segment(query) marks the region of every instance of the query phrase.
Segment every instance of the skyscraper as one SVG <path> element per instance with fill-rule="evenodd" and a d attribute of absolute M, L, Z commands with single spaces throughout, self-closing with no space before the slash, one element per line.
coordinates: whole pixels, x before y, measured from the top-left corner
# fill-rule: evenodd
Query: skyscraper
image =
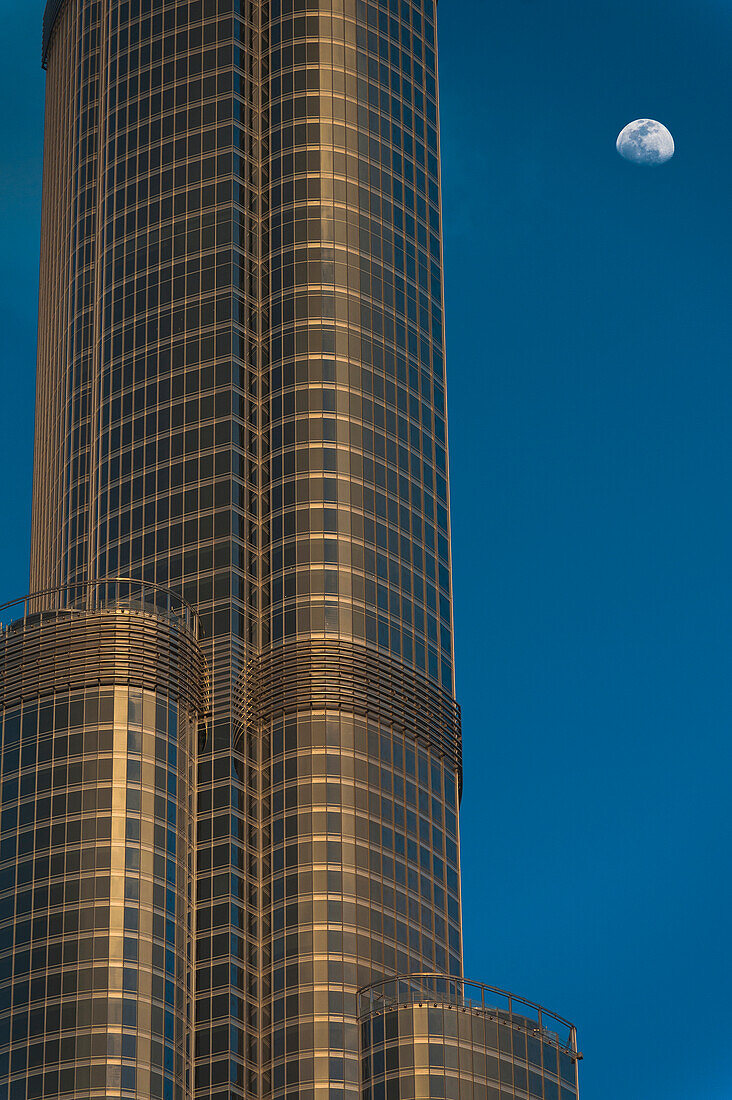
<path fill-rule="evenodd" d="M 26 936 L 0 955 L 0 1060 L 11 1098 L 59 1095 L 344 1100 L 429 1096 L 576 1098 L 576 1044 L 571 1026 L 532 1005 L 462 982 L 458 815 L 462 770 L 459 708 L 454 697 L 434 0 L 49 0 L 42 29 L 47 88 L 31 579 L 33 594 L 0 638 L 4 725 L 0 919 Z M 196 801 L 196 842 L 187 827 Z M 98 844 L 94 866 L 83 840 Z"/>

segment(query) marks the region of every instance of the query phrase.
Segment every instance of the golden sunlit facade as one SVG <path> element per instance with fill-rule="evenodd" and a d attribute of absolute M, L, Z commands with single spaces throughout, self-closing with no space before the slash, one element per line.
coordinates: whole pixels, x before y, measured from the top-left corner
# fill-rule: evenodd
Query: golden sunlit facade
<path fill-rule="evenodd" d="M 207 708 L 206 670 L 191 615 L 162 611 L 133 585 L 133 597 L 98 591 L 73 607 L 50 592 L 5 610 L 0 642 L 0 713 L 2 717 L 2 802 L 0 865 L 0 1085 L 6 1097 L 164 1095 L 183 1100 L 191 1096 L 193 999 L 196 759 L 200 724 Z"/>
<path fill-rule="evenodd" d="M 434 972 L 460 982 L 462 967 L 458 812 L 462 781 L 460 711 L 454 697 L 435 0 L 49 0 L 42 34 L 47 86 L 31 588 L 61 590 L 63 601 L 122 575 L 194 607 L 211 695 L 197 765 L 195 948 L 188 996 L 195 989 L 190 1078 L 158 1074 L 150 1035 L 138 1044 L 142 1068 L 118 1079 L 122 1095 L 177 1097 L 179 1086 L 209 1100 L 351 1100 L 382 1097 L 381 1084 L 364 1079 L 361 989 L 400 974 Z M 127 674 L 124 660 L 111 684 L 123 691 Z M 152 989 L 138 984 L 138 1012 Z"/>

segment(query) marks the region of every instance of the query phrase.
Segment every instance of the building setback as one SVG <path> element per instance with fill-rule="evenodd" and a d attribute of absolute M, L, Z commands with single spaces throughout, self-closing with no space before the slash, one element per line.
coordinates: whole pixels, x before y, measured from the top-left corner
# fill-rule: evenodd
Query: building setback
<path fill-rule="evenodd" d="M 392 1100 L 398 1098 L 577 1100 L 576 1041 L 572 1026 L 532 1004 L 462 980 L 458 810 L 462 781 L 460 714 L 454 695 L 435 16 L 432 0 L 48 0 L 41 53 L 47 77 L 31 580 L 32 596 L 0 634 L 0 700 L 4 711 L 0 872 L 0 1097 L 160 1097 L 166 1100 Z"/>

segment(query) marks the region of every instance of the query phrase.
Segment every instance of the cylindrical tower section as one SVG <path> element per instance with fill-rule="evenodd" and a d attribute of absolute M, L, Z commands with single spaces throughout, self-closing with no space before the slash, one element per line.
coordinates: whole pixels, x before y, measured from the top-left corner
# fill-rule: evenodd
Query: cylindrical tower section
<path fill-rule="evenodd" d="M 207 706 L 207 675 L 191 614 L 154 594 L 126 584 L 124 601 L 116 592 L 87 589 L 84 607 L 58 607 L 55 596 L 32 597 L 0 634 L 0 719 L 2 723 L 2 810 L 0 846 L 0 1079 L 9 1083 L 9 1096 L 21 1098 L 71 1096 L 187 1099 L 192 1093 L 192 1060 L 196 762 L 199 726 Z"/>
<path fill-rule="evenodd" d="M 262 866 L 262 1096 L 285 1097 L 295 1084 L 301 1097 L 319 1097 L 334 1087 L 353 1097 L 358 1083 L 357 989 L 377 976 L 430 968 L 460 973 L 459 864 L 457 834 L 459 728 L 457 708 L 448 694 L 433 686 L 431 693 L 412 670 L 392 661 L 383 670 L 370 649 L 343 649 L 337 653 L 324 644 L 299 654 L 296 647 L 287 648 L 287 664 L 269 665 L 250 684 L 250 721 L 263 730 Z"/>
<path fill-rule="evenodd" d="M 490 1100 L 578 1100 L 578 1063 L 582 1056 L 578 1050 L 575 1026 L 544 1008 L 515 995 L 480 983 L 453 980 L 432 973 L 387 980 L 361 991 L 361 1100 L 416 1100 L 421 1097 L 454 1100 L 467 1096 Z"/>
<path fill-rule="evenodd" d="M 266 395 L 263 420 L 262 645 L 243 686 L 249 730 L 257 730 L 262 750 L 262 1097 L 357 1097 L 359 1088 L 357 988 L 381 976 L 425 968 L 460 975 L 461 953 L 457 810 L 460 775 L 460 729 L 453 682 L 435 30 L 435 4 L 414 0 L 270 0 L 267 34 L 263 36 L 263 169 L 262 286 Z"/>
<path fill-rule="evenodd" d="M 264 71 L 268 73 L 267 191 L 265 314 L 269 355 L 269 515 L 264 533 L 269 549 L 263 597 L 263 648 L 306 637 L 348 638 L 367 644 L 423 673 L 453 693 L 450 572 L 434 0 L 368 3 L 363 0 L 272 0 Z"/>

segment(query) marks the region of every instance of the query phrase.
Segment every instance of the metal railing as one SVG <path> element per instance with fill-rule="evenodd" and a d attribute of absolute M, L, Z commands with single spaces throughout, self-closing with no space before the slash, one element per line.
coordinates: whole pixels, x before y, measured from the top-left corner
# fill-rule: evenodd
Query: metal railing
<path fill-rule="evenodd" d="M 384 979 L 360 990 L 358 994 L 359 1014 L 363 1016 L 384 1011 L 398 1005 L 450 1006 L 465 1011 L 477 1012 L 506 1025 L 520 1028 L 544 1041 L 552 1043 L 575 1059 L 582 1058 L 577 1049 L 576 1029 L 573 1024 L 542 1006 L 504 990 L 481 983 L 434 973 L 418 973 Z"/>
<path fill-rule="evenodd" d="M 0 605 L 0 632 L 22 629 L 26 625 L 62 615 L 98 611 L 123 611 L 148 613 L 185 627 L 198 639 L 200 631 L 198 616 L 193 608 L 179 595 L 159 585 L 126 577 L 116 577 L 92 581 L 75 583 L 31 593 Z"/>
<path fill-rule="evenodd" d="M 208 713 L 210 690 L 206 659 L 196 638 L 197 620 L 189 606 L 162 588 L 124 580 L 115 580 L 32 594 L 5 606 L 0 612 L 11 610 L 15 617 L 0 630 L 0 707 L 6 708 L 54 693 L 81 690 L 98 685 L 122 685 L 156 691 L 180 699 L 201 719 Z"/>

